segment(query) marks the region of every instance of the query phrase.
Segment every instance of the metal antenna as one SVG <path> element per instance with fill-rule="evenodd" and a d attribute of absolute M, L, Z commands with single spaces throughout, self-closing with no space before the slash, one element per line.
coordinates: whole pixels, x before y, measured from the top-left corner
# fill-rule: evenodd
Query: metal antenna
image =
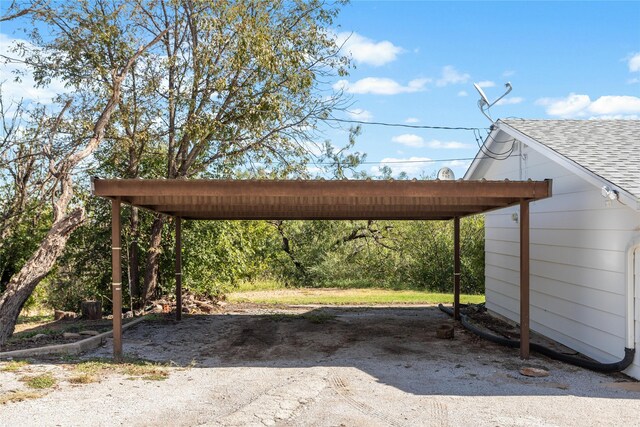
<path fill-rule="evenodd" d="M 501 96 L 491 103 L 489 101 L 487 97 L 482 89 L 478 84 L 474 83 L 473 85 L 480 95 L 480 99 L 478 101 L 478 106 L 483 115 L 489 119 L 493 123 L 494 121 L 491 117 L 489 113 L 489 109 L 508 94 L 512 91 L 512 86 L 510 82 L 505 83 L 506 91 Z"/>

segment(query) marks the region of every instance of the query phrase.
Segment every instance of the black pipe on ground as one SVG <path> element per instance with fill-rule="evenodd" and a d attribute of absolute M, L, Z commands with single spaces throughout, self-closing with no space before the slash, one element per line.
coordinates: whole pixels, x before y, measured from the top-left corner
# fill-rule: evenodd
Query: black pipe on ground
<path fill-rule="evenodd" d="M 531 350 L 553 359 L 598 372 L 608 373 L 619 372 L 630 366 L 634 359 L 635 353 L 635 349 L 625 348 L 625 355 L 623 359 L 617 362 L 609 363 L 602 363 L 595 361 L 585 360 L 577 357 L 560 353 L 536 343 L 530 343 Z M 475 334 L 489 341 L 512 348 L 519 348 L 521 341 L 506 338 L 495 335 L 482 330 L 470 322 L 465 314 L 461 314 L 461 323 L 464 328 Z M 439 304 L 440 310 L 453 317 L 454 313 L 452 309 Z"/>

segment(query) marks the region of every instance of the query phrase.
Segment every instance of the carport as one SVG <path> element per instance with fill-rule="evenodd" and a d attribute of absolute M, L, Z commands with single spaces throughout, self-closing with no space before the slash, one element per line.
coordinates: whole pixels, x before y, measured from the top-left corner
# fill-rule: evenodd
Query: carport
<path fill-rule="evenodd" d="M 460 218 L 514 205 L 520 205 L 520 356 L 525 359 L 529 357 L 529 202 L 551 196 L 552 181 L 521 181 L 359 180 L 169 180 L 105 179 L 93 178 L 92 189 L 94 195 L 112 199 L 112 284 L 113 306 L 113 354 L 116 359 L 122 358 L 122 315 L 122 292 L 121 249 L 121 207 L 123 203 L 174 217 L 176 222 L 175 264 L 177 320 L 181 318 L 182 269 L 181 264 L 181 220 L 454 220 L 454 314 L 457 321 L 460 317 Z"/>

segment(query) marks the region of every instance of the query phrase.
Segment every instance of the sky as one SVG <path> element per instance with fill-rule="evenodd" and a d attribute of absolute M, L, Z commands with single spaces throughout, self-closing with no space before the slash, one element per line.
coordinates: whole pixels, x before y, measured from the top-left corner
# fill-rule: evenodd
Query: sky
<path fill-rule="evenodd" d="M 335 115 L 341 118 L 378 122 L 428 126 L 481 127 L 483 137 L 491 122 L 480 113 L 477 104 L 479 96 L 472 84 L 479 82 L 491 103 L 505 92 L 505 82 L 511 82 L 514 90 L 490 111 L 493 119 L 512 117 L 540 119 L 640 118 L 640 2 L 494 2 L 354 1 L 343 9 L 337 20 L 339 37 L 343 38 L 356 66 L 349 76 L 336 82 L 350 97 L 349 111 Z M 386 161 L 395 174 L 403 171 L 412 176 L 432 176 L 440 167 L 449 166 L 460 179 L 479 149 L 472 131 L 452 131 L 363 125 L 356 148 L 367 153 L 369 164 L 363 167 L 374 175 L 380 166 L 374 162 Z M 333 134 L 332 141 L 339 146 L 344 135 Z M 462 159 L 437 162 L 421 162 L 430 159 Z"/>
<path fill-rule="evenodd" d="M 491 122 L 480 113 L 477 104 L 479 97 L 473 86 L 474 81 L 481 86 L 491 102 L 504 93 L 506 82 L 511 82 L 514 90 L 489 110 L 494 119 L 511 117 L 542 119 L 640 118 L 640 2 L 537 2 L 509 2 L 355 1 L 343 7 L 332 29 L 355 65 L 347 77 L 337 77 L 330 84 L 347 95 L 348 109 L 334 113 L 340 119 L 418 126 L 477 127 L 484 137 Z M 354 150 L 367 153 L 367 163 L 361 168 L 372 175 L 379 174 L 380 165 L 388 165 L 396 175 L 404 171 L 410 177 L 432 177 L 440 167 L 448 166 L 460 179 L 478 150 L 477 139 L 473 131 L 432 129 L 364 124 Z M 5 95 L 46 99 L 62 88 L 32 89 L 28 77 L 22 84 L 4 88 Z M 330 140 L 337 147 L 346 145 L 347 131 L 327 128 L 321 138 Z M 8 43 L 15 35 L 6 23 L 0 29 L 0 50 L 5 51 Z"/>

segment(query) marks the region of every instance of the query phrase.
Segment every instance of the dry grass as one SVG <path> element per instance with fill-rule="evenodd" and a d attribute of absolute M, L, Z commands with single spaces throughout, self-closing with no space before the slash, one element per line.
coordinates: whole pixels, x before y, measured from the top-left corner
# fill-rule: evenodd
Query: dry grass
<path fill-rule="evenodd" d="M 98 359 L 80 363 L 74 366 L 74 369 L 83 374 L 77 377 L 80 384 L 81 383 L 79 378 L 85 375 L 84 381 L 91 382 L 99 381 L 101 377 L 109 373 L 114 373 L 124 375 L 131 379 L 154 380 L 163 380 L 168 378 L 169 373 L 166 366 L 148 361 L 133 359 L 118 363 L 112 360 L 106 359 Z"/>
<path fill-rule="evenodd" d="M 68 381 L 72 384 L 87 384 L 95 382 L 99 381 L 98 380 L 95 376 L 88 374 L 84 373 L 70 378 Z"/>
<path fill-rule="evenodd" d="M 24 401 L 30 399 L 35 399 L 43 396 L 44 394 L 39 392 L 29 391 L 12 391 L 4 394 L 0 394 L 0 406 L 8 403 L 19 402 Z"/>
<path fill-rule="evenodd" d="M 24 360 L 17 360 L 15 361 L 11 361 L 0 366 L 0 371 L 9 372 L 16 372 L 30 363 Z"/>

